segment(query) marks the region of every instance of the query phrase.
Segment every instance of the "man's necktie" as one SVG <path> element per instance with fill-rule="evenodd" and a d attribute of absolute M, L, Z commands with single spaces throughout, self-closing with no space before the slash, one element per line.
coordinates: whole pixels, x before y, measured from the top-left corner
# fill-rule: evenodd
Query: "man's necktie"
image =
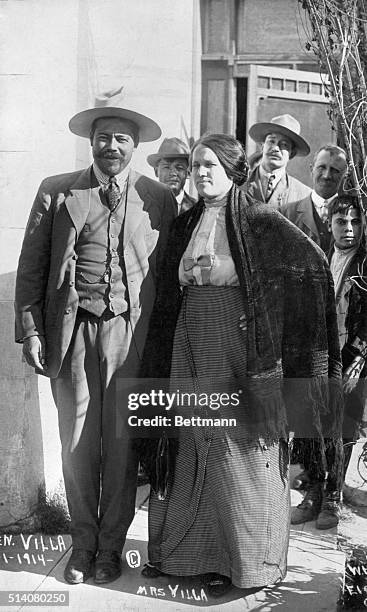
<path fill-rule="evenodd" d="M 112 211 L 115 209 L 119 202 L 121 197 L 121 192 L 116 180 L 116 176 L 111 176 L 109 179 L 108 188 L 106 192 L 107 202 L 110 209 Z"/>
<path fill-rule="evenodd" d="M 271 197 L 273 190 L 273 185 L 275 177 L 274 173 L 269 176 L 266 192 L 266 201 Z"/>
<path fill-rule="evenodd" d="M 322 204 L 317 207 L 317 211 L 320 218 L 323 223 L 324 223 L 327 221 L 328 217 L 328 202 L 326 199 Z"/>

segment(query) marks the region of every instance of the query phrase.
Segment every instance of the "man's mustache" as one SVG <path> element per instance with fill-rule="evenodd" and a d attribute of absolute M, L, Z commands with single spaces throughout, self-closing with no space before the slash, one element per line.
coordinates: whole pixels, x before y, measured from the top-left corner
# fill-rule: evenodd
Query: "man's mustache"
<path fill-rule="evenodd" d="M 110 151 L 103 151 L 105 152 L 100 152 L 98 155 L 99 158 L 114 159 L 122 159 L 122 156 L 114 152 Z"/>

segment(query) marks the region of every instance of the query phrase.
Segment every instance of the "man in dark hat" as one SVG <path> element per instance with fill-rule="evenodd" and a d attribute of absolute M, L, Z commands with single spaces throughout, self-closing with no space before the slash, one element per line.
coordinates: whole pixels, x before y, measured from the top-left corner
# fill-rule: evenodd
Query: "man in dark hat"
<path fill-rule="evenodd" d="M 65 581 L 72 584 L 84 582 L 91 576 L 100 584 L 115 580 L 121 573 L 121 555 L 127 531 L 134 516 L 138 460 L 126 423 L 128 381 L 137 377 L 154 299 L 158 261 L 164 249 L 170 223 L 175 217 L 176 203 L 171 193 L 160 184 L 132 170 L 131 160 L 139 141 L 152 141 L 160 137 L 162 131 L 153 120 L 126 107 L 120 90 L 97 99 L 95 108 L 80 112 L 71 119 L 69 126 L 73 134 L 90 139 L 94 161 L 90 168 L 47 178 L 41 184 L 30 214 L 19 261 L 16 288 L 16 341 L 23 343 L 24 358 L 37 372 L 50 377 L 53 395 L 58 410 L 64 479 L 71 520 L 73 550 L 64 572 Z"/>
<path fill-rule="evenodd" d="M 262 146 L 260 164 L 254 168 L 249 177 L 246 187 L 248 194 L 252 196 L 259 201 L 268 203 L 271 207 L 279 209 L 289 203 L 305 197 L 310 193 L 311 189 L 287 173 L 286 169 L 289 160 L 296 156 L 307 156 L 310 151 L 308 144 L 300 135 L 300 124 L 295 118 L 288 114 L 272 118 L 270 122 L 256 123 L 249 130 L 250 137 Z"/>
<path fill-rule="evenodd" d="M 191 208 L 195 202 L 195 199 L 185 192 L 184 188 L 189 172 L 188 164 L 190 152 L 186 144 L 180 139 L 174 137 L 164 139 L 159 148 L 157 154 L 152 154 L 147 157 L 148 164 L 154 168 L 154 172 L 160 182 L 168 186 L 171 190 L 177 201 L 177 210 L 179 214 Z"/>

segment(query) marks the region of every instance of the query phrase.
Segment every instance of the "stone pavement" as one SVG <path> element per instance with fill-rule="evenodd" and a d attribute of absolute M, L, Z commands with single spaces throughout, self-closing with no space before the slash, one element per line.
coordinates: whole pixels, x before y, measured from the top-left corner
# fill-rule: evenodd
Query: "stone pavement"
<path fill-rule="evenodd" d="M 335 612 L 344 568 L 344 554 L 337 550 L 336 542 L 337 538 L 336 529 L 323 532 L 317 531 L 311 522 L 291 530 L 287 577 L 279 586 L 258 591 L 233 588 L 226 596 L 219 599 L 210 598 L 197 579 L 162 577 L 152 580 L 144 579 L 141 575 L 141 566 L 146 562 L 147 526 L 147 507 L 148 487 L 140 487 L 138 491 L 136 516 L 130 529 L 123 554 L 124 570 L 121 577 L 110 585 L 96 586 L 91 579 L 83 585 L 70 586 L 63 580 L 63 571 L 70 553 L 71 541 L 69 536 L 56 536 L 24 535 L 0 536 L 0 610 L 5 611 L 41 609 L 40 607 L 28 607 L 20 600 L 18 604 L 12 607 L 5 605 L 6 599 L 5 591 L 28 591 L 29 600 L 44 596 L 40 592 L 48 591 L 48 597 L 53 597 L 50 592 L 60 591 L 69 598 L 69 607 L 45 603 L 42 610 L 80 612 L 153 612 L 160 610 L 172 612 L 199 610 L 208 607 L 212 610 L 239 611 L 257 610 L 264 612 L 276 608 L 281 611 L 296 612 Z M 300 502 L 301 494 L 292 490 L 292 506 Z"/>

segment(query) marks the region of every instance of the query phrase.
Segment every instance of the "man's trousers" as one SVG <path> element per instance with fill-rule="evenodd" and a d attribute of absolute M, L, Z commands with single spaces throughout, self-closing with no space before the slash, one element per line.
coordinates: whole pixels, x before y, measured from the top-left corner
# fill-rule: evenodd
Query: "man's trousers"
<path fill-rule="evenodd" d="M 71 519 L 71 527 L 74 549 L 81 548 L 95 552 L 99 550 L 111 550 L 122 551 L 127 531 L 134 517 L 138 461 L 126 422 L 127 417 L 126 382 L 137 377 L 140 363 L 128 318 L 124 315 L 114 316 L 107 312 L 99 318 L 79 308 L 72 340 L 58 377 L 50 382 L 58 412 L 64 480 Z"/>

